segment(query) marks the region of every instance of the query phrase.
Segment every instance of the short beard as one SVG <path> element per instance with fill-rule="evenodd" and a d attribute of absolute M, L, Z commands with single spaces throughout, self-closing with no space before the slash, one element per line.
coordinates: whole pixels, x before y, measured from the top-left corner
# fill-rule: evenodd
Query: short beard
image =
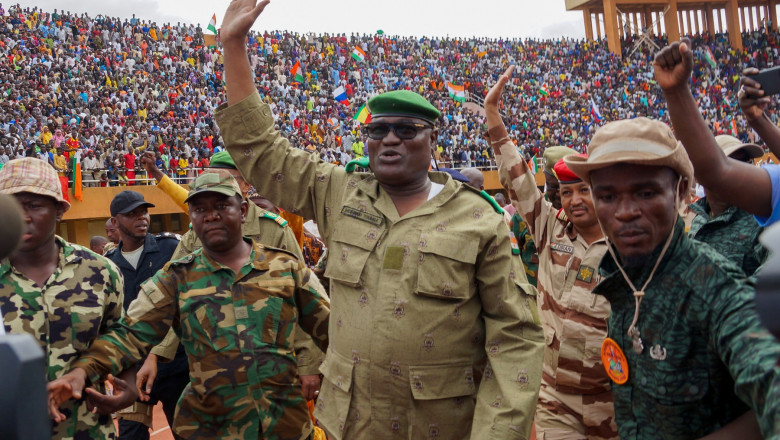
<path fill-rule="evenodd" d="M 643 266 L 647 264 L 651 255 L 644 255 L 622 256 L 621 254 L 621 258 L 624 268 L 635 268 Z"/>
<path fill-rule="evenodd" d="M 146 234 L 140 236 L 136 235 L 131 231 L 125 227 L 120 223 L 117 222 L 117 226 L 120 232 L 135 240 L 144 240 L 146 236 Z"/>

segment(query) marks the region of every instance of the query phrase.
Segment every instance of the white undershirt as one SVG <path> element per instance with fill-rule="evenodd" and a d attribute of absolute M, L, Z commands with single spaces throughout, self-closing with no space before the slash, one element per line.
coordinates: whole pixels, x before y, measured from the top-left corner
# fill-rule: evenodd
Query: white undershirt
<path fill-rule="evenodd" d="M 430 200 L 440 193 L 443 189 L 444 185 L 433 182 L 431 182 L 431 186 L 427 200 Z"/>
<path fill-rule="evenodd" d="M 133 268 L 137 268 L 140 257 L 144 249 L 143 245 L 137 249 L 133 251 L 128 252 L 122 251 L 122 256 L 130 263 Z"/>

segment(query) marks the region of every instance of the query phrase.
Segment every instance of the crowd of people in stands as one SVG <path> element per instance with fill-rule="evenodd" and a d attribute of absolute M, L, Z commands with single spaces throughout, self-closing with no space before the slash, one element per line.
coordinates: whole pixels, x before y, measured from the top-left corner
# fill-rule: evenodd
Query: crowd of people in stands
<path fill-rule="evenodd" d="M 509 89 L 514 99 L 501 110 L 511 135 L 531 154 L 541 156 L 548 146 L 565 145 L 582 152 L 593 129 L 609 121 L 642 116 L 668 121 L 661 93 L 652 76 L 653 46 L 634 44 L 636 36 L 624 41 L 624 57 L 609 53 L 605 43 L 566 39 L 553 40 L 399 37 L 380 35 L 321 35 L 268 31 L 249 35 L 250 60 L 261 96 L 273 106 L 277 128 L 298 147 L 319 155 L 325 161 L 343 165 L 364 155 L 364 137 L 354 116 L 368 98 L 384 91 L 405 88 L 422 94 L 442 110 L 436 160 L 447 167 L 494 166 L 492 153 L 485 138 L 485 119 L 480 104 L 499 72 L 512 63 L 518 67 Z M 0 19 L 0 107 L 0 164 L 17 157 L 36 156 L 47 160 L 65 176 L 72 171 L 72 155 L 78 150 L 86 186 L 122 185 L 148 182 L 137 159 L 146 148 L 154 149 L 160 169 L 181 182 L 193 179 L 223 145 L 212 116 L 214 109 L 225 100 L 222 55 L 217 47 L 206 45 L 203 28 L 192 24 L 158 24 L 137 18 L 123 19 L 60 11 L 49 12 L 16 6 L 3 10 Z M 697 52 L 693 92 L 715 134 L 730 134 L 748 142 L 756 137 L 737 110 L 738 73 L 747 66 L 766 67 L 778 57 L 778 33 L 759 31 L 744 34 L 745 51 L 731 50 L 726 35 L 694 37 Z M 466 103 L 449 98 L 447 83 L 465 87 Z M 702 54 L 707 46 L 718 62 L 713 68 Z M 365 53 L 364 60 L 351 56 L 357 46 Z M 777 109 L 771 105 L 766 112 L 777 123 Z M 333 95 L 342 86 L 347 101 Z"/>

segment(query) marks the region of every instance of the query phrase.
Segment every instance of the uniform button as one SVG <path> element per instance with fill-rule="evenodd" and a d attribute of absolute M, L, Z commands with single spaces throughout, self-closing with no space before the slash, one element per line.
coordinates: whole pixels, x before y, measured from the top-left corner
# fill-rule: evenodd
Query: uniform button
<path fill-rule="evenodd" d="M 647 383 L 647 379 L 646 377 L 642 377 L 640 381 L 641 385 L 645 386 Z"/>
<path fill-rule="evenodd" d="M 696 385 L 692 385 L 689 389 L 690 394 L 694 395 L 699 393 L 699 389 Z"/>
<path fill-rule="evenodd" d="M 659 387 L 659 393 L 662 394 L 666 394 L 666 388 L 664 386 L 660 386 L 662 387 Z"/>

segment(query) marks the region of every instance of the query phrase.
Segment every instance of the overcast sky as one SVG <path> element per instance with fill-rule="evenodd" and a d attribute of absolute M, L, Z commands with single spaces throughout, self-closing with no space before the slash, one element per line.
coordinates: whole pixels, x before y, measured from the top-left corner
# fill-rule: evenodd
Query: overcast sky
<path fill-rule="evenodd" d="M 263 30 L 283 29 L 299 32 L 349 32 L 372 33 L 381 28 L 387 35 L 420 36 L 472 36 L 554 38 L 565 36 L 584 38 L 583 16 L 580 11 L 566 12 L 563 0 L 405 0 L 383 1 L 359 0 L 273 0 L 258 20 L 254 29 Z M 92 16 L 99 14 L 128 18 L 135 14 L 140 18 L 164 22 L 179 22 L 198 23 L 205 27 L 214 12 L 219 24 L 229 0 L 18 0 L 11 3 L 4 2 L 4 7 L 18 3 L 25 7 L 38 6 L 51 13 L 55 8 L 73 12 L 85 12 Z"/>

